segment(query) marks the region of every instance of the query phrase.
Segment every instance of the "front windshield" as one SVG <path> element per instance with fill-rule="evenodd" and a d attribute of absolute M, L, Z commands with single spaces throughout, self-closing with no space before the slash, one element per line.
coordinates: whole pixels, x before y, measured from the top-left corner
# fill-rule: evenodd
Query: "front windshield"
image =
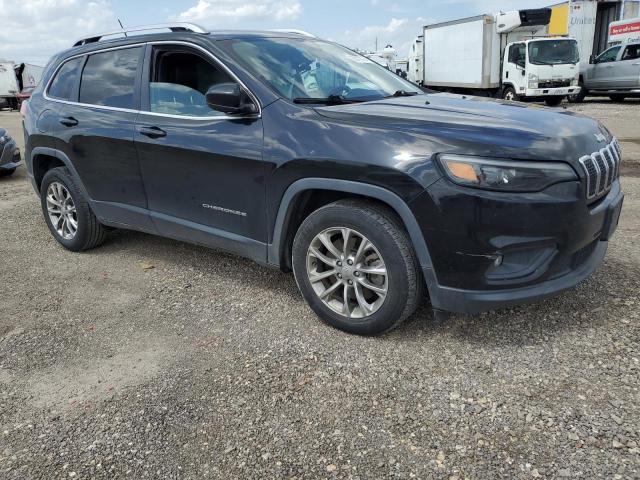
<path fill-rule="evenodd" d="M 227 45 L 229 53 L 257 77 L 265 82 L 282 96 L 290 100 L 305 99 L 320 99 L 336 96 L 346 100 L 359 101 L 375 100 L 393 95 L 398 92 L 423 93 L 417 87 L 367 58 L 339 45 L 314 39 L 280 38 L 251 38 L 229 41 Z"/>
<path fill-rule="evenodd" d="M 563 40 L 553 40 L 535 41 L 529 43 L 529 62 L 533 64 L 540 65 L 569 64 L 574 64 L 579 62 L 579 55 L 576 40 Z"/>

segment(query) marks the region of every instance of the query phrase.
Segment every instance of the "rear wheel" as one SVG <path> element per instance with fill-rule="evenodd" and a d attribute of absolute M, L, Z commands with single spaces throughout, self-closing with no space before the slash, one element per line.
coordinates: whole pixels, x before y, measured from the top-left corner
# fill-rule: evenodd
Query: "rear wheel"
<path fill-rule="evenodd" d="M 564 97 L 562 96 L 552 96 L 554 97 L 549 97 L 545 99 L 545 103 L 546 105 L 551 107 L 560 105 L 562 102 Z"/>
<path fill-rule="evenodd" d="M 293 247 L 293 269 L 298 286 L 309 305 L 320 318 L 333 327 L 352 333 L 363 335 L 376 335 L 391 330 L 412 314 L 418 306 L 422 293 L 421 273 L 409 238 L 403 227 L 392 211 L 383 206 L 359 200 L 342 200 L 321 208 L 304 220 L 295 237 Z"/>
<path fill-rule="evenodd" d="M 615 94 L 609 96 L 610 99 L 615 102 L 623 102 L 627 96 L 619 94 Z"/>
<path fill-rule="evenodd" d="M 58 167 L 47 172 L 43 179 L 41 187 L 41 205 L 46 223 L 55 239 L 67 249 L 73 251 L 84 251 L 102 244 L 106 236 L 105 230 L 93 213 L 85 197 L 68 170 L 63 167 Z"/>
<path fill-rule="evenodd" d="M 513 101 L 519 101 L 520 99 L 515 90 L 512 86 L 509 86 L 505 87 L 502 93 L 502 97 L 504 100 Z"/>

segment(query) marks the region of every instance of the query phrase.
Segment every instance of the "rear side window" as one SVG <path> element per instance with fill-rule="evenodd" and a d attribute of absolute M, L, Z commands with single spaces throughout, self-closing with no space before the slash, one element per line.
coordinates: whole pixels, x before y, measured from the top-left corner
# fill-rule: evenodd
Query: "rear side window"
<path fill-rule="evenodd" d="M 126 49 L 114 50 L 90 55 L 85 66 L 82 74 L 79 99 L 80 103 L 134 109 L 134 94 L 138 68 L 142 51 L 142 47 Z"/>
<path fill-rule="evenodd" d="M 621 60 L 634 60 L 640 58 L 640 45 L 633 45 L 626 47 L 625 51 L 622 56 Z"/>
<path fill-rule="evenodd" d="M 56 74 L 47 92 L 50 97 L 63 100 L 71 100 L 74 93 L 79 71 L 83 57 L 79 57 L 68 61 L 62 65 Z"/>

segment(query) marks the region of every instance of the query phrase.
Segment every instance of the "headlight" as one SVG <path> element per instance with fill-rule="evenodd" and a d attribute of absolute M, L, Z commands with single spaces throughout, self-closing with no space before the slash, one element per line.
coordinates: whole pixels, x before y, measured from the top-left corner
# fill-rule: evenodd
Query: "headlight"
<path fill-rule="evenodd" d="M 578 179 L 574 170 L 568 164 L 556 162 L 536 162 L 498 159 L 448 154 L 440 155 L 439 159 L 448 177 L 454 182 L 464 186 L 492 190 L 523 192 L 536 192 L 556 183 Z"/>
<path fill-rule="evenodd" d="M 533 89 L 538 88 L 538 84 L 539 78 L 536 74 L 530 73 L 529 72 L 528 79 L 528 86 Z"/>
<path fill-rule="evenodd" d="M 5 136 L 0 136 L 0 145 L 3 145 L 4 144 L 6 140 Z"/>

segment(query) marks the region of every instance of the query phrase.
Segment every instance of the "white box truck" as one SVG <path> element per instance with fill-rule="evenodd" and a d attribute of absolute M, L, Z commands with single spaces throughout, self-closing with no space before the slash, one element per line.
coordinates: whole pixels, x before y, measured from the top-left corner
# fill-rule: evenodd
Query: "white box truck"
<path fill-rule="evenodd" d="M 39 84 L 42 77 L 43 72 L 44 68 L 40 66 L 35 65 L 26 63 L 22 63 L 14 67 L 18 81 L 20 85 L 22 90 L 35 87 Z"/>
<path fill-rule="evenodd" d="M 17 100 L 16 95 L 19 91 L 19 87 L 14 68 L 15 66 L 14 62 L 0 61 L 0 108 L 10 107 L 11 108 L 16 108 L 17 104 Z"/>
<path fill-rule="evenodd" d="M 546 34 L 551 15 L 551 9 L 535 9 L 483 15 L 425 26 L 421 40 L 415 44 L 423 47 L 423 66 L 414 70 L 422 73 L 421 85 L 437 90 L 476 95 L 497 96 L 510 100 L 521 100 L 530 99 L 543 100 L 549 105 L 558 105 L 566 95 L 573 95 L 579 91 L 579 57 L 577 43 L 574 39 L 560 37 L 550 38 Z"/>

